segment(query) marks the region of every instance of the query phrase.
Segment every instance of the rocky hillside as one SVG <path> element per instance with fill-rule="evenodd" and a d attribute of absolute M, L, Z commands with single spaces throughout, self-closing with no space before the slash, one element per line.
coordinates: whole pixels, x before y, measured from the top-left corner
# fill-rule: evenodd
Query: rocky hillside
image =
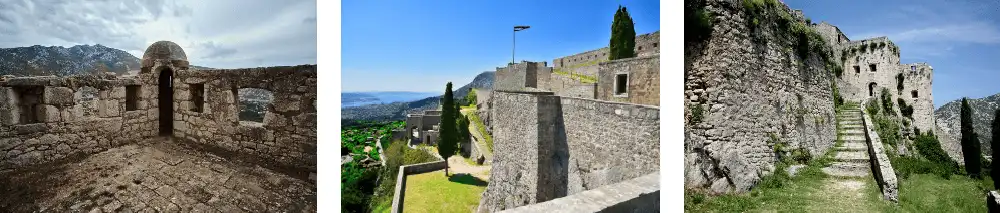
<path fill-rule="evenodd" d="M 954 158 L 962 162 L 960 141 L 961 135 L 960 120 L 961 98 L 950 102 L 943 105 L 935 111 L 936 129 L 935 133 L 941 142 L 943 148 Z M 970 108 L 973 110 L 972 118 L 975 131 L 979 136 L 984 155 L 992 155 L 990 145 L 991 139 L 991 124 L 993 120 L 995 111 L 1000 105 L 1000 93 L 994 95 L 978 99 L 969 99 Z"/>
<path fill-rule="evenodd" d="M 59 46 L 52 46 L 46 47 L 38 45 L 28 47 L 0 48 L 0 75 L 30 76 L 37 75 L 56 75 L 61 76 L 90 73 L 100 70 L 121 74 L 131 70 L 139 69 L 139 59 L 127 52 L 97 44 L 99 45 L 78 45 L 67 48 Z"/>
<path fill-rule="evenodd" d="M 342 120 L 378 120 L 380 121 L 405 119 L 406 114 L 417 113 L 424 110 L 436 109 L 439 104 L 442 95 L 428 97 L 420 100 L 408 102 L 397 102 L 385 104 L 372 104 L 353 107 L 348 107 L 342 108 Z M 487 71 L 476 76 L 473 81 L 455 90 L 454 93 L 455 98 L 464 98 L 472 88 L 482 88 L 491 89 L 495 72 L 491 71 Z"/>

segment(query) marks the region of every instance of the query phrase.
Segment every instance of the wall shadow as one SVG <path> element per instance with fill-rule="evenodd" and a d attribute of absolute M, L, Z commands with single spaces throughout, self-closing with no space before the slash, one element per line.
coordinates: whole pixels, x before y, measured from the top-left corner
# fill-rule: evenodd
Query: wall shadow
<path fill-rule="evenodd" d="M 480 186 L 484 187 L 488 185 L 488 182 L 485 181 L 479 178 L 466 173 L 455 173 L 457 174 L 452 174 L 448 179 L 449 181 L 457 183 L 469 185 Z"/>

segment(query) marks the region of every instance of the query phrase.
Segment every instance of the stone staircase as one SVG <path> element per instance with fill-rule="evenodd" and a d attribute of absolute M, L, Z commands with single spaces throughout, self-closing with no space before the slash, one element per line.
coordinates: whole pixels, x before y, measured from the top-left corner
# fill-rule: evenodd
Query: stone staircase
<path fill-rule="evenodd" d="M 866 177 L 871 174 L 869 158 L 868 147 L 864 130 L 861 111 L 856 106 L 853 108 L 840 110 L 837 115 L 839 126 L 838 130 L 841 135 L 842 143 L 833 148 L 836 153 L 833 164 L 821 170 L 825 173 L 834 177 L 849 178 Z"/>

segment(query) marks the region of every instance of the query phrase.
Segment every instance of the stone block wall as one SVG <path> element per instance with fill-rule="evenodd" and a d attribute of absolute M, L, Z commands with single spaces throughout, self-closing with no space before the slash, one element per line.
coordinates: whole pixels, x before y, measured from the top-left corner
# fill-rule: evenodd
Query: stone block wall
<path fill-rule="evenodd" d="M 196 144 L 221 149 L 235 156 L 264 164 L 296 169 L 316 171 L 316 121 L 316 65 L 302 65 L 297 66 L 269 67 L 241 69 L 183 70 L 175 73 L 174 126 L 173 137 Z M 238 90 L 244 88 L 257 88 L 272 92 L 274 99 L 267 107 L 262 123 L 239 120 Z M 203 102 L 201 109 L 197 109 L 198 102 Z M 199 86 L 202 94 L 198 93 Z"/>
<path fill-rule="evenodd" d="M 894 44 L 885 37 L 875 38 L 848 42 L 844 44 L 839 52 L 856 48 L 860 50 L 862 46 L 867 45 L 867 51 L 858 50 L 855 54 L 848 54 L 844 56 L 844 73 L 838 80 L 838 86 L 841 95 L 847 100 L 858 102 L 868 99 L 870 97 L 878 97 L 881 93 L 882 88 L 886 88 L 895 93 L 897 84 L 896 75 L 900 73 L 898 52 L 893 50 Z M 874 44 L 884 44 L 884 46 L 879 48 L 873 48 Z M 898 96 L 898 94 L 892 94 L 894 101 Z M 873 65 L 876 69 L 871 69 Z"/>
<path fill-rule="evenodd" d="M 479 212 L 492 212 L 549 200 L 620 182 L 658 171 L 659 167 L 659 108 L 654 106 L 612 102 L 590 99 L 556 96 L 551 93 L 533 93 L 494 91 L 493 96 L 494 149 L 491 174 L 491 183 L 485 191 L 479 207 Z"/>
<path fill-rule="evenodd" d="M 552 197 L 539 195 L 540 178 L 538 173 L 544 165 L 539 165 L 539 160 L 552 154 L 545 155 L 541 153 L 544 149 L 542 143 L 552 136 L 542 136 L 539 131 L 540 120 L 539 115 L 548 112 L 540 111 L 538 104 L 545 101 L 540 96 L 531 94 L 502 92 L 498 90 L 494 90 L 492 99 L 493 103 L 493 124 L 494 155 L 491 172 L 490 183 L 480 201 L 479 212 L 493 212 L 526 204 L 542 202 Z M 552 93 L 541 93 L 546 96 Z"/>
<path fill-rule="evenodd" d="M 625 102 L 650 105 L 659 105 L 659 64 L 659 54 L 648 56 L 622 59 L 600 63 L 596 95 L 597 99 L 621 102 Z M 618 75 L 627 75 L 627 90 L 625 94 L 615 94 L 616 80 Z"/>
<path fill-rule="evenodd" d="M 921 130 L 921 132 L 926 132 L 935 128 L 935 123 L 932 86 L 933 78 L 933 68 L 925 63 L 915 63 L 913 64 L 903 64 L 901 69 L 904 76 L 904 87 L 902 91 L 899 91 L 899 97 L 903 99 L 907 104 L 913 106 L 913 126 Z"/>
<path fill-rule="evenodd" d="M 593 99 L 596 95 L 596 83 L 582 83 L 565 75 L 553 74 L 548 84 L 547 89 L 555 93 L 556 95 L 570 97 L 576 97 Z"/>
<path fill-rule="evenodd" d="M 766 28 L 754 33 L 748 26 L 742 7 L 738 1 L 711 0 L 706 2 L 706 9 L 717 15 L 713 35 L 708 40 L 696 45 L 686 45 L 684 63 L 685 79 L 685 188 L 710 188 L 717 193 L 745 192 L 757 184 L 762 176 L 773 172 L 776 159 L 771 141 L 772 137 L 788 144 L 788 149 L 803 148 L 814 156 L 819 156 L 833 146 L 836 138 L 835 117 L 831 83 L 835 77 L 815 53 L 806 60 L 801 60 L 794 51 L 787 51 L 795 43 L 781 34 Z M 777 23 L 761 23 L 761 27 Z"/>
<path fill-rule="evenodd" d="M 134 143 L 156 135 L 156 93 L 147 86 L 141 86 L 148 79 L 142 78 L 119 78 L 109 75 L 85 75 L 66 77 L 25 77 L 0 79 L 0 170 L 9 170 L 59 160 L 69 156 L 80 154 L 91 154 L 122 145 Z M 125 97 L 127 86 L 133 86 L 139 90 L 132 93 L 135 97 Z M 126 105 L 136 104 L 131 110 Z M 129 104 L 127 99 L 132 99 Z"/>
<path fill-rule="evenodd" d="M 584 52 L 564 57 L 553 59 L 553 67 L 558 68 L 572 68 L 581 67 L 582 64 L 595 64 L 595 62 L 606 61 L 608 60 L 608 55 L 609 47 L 603 47 L 598 49 Z M 655 54 L 659 54 L 659 31 L 643 34 L 636 36 L 635 51 L 637 57 L 642 57 Z"/>

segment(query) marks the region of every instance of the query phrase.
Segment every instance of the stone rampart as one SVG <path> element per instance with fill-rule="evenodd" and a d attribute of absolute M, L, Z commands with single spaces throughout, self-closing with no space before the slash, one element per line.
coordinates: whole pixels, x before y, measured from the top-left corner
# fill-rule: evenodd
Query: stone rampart
<path fill-rule="evenodd" d="M 198 145 L 215 148 L 233 157 L 238 157 L 259 163 L 288 168 L 316 171 L 317 137 L 316 80 L 316 65 L 301 65 L 297 66 L 269 67 L 240 69 L 188 70 L 176 71 L 174 87 L 174 137 Z M 239 117 L 238 90 L 244 88 L 256 88 L 273 92 L 273 101 L 265 107 L 263 122 L 241 121 Z"/>
<path fill-rule="evenodd" d="M 904 85 L 903 90 L 899 91 L 898 97 L 904 100 L 908 105 L 912 105 L 913 109 L 913 126 L 917 128 L 922 132 L 926 132 L 935 128 L 935 122 L 932 87 L 933 77 L 933 68 L 925 63 L 915 63 L 911 64 L 903 64 L 901 69 L 904 79 Z"/>
<path fill-rule="evenodd" d="M 611 102 L 591 99 L 555 96 L 551 93 L 532 93 L 501 91 L 494 91 L 492 99 L 493 103 L 494 149 L 490 182 L 480 203 L 479 212 L 493 212 L 529 204 L 538 203 L 620 182 L 658 171 L 659 167 L 659 109 L 655 106 Z"/>
<path fill-rule="evenodd" d="M 444 169 L 448 166 L 444 160 L 419 164 L 415 164 L 400 166 L 398 172 L 391 212 L 396 213 L 403 212 L 407 177 L 409 175 L 425 173 Z"/>
<path fill-rule="evenodd" d="M 558 68 L 565 68 L 564 71 L 577 71 L 573 73 L 579 73 L 581 67 L 586 67 L 599 62 L 608 60 L 609 47 L 604 47 L 597 49 L 575 54 L 568 56 L 553 59 L 553 67 Z M 637 34 L 634 50 L 637 57 L 642 57 L 657 54 L 659 54 L 659 31 L 638 35 Z"/>
<path fill-rule="evenodd" d="M 600 63 L 597 86 L 596 99 L 650 105 L 659 105 L 659 97 L 660 91 L 659 78 L 660 72 L 659 54 L 647 56 L 615 60 Z M 623 82 L 625 86 L 625 90 L 621 91 L 619 87 Z"/>
<path fill-rule="evenodd" d="M 594 99 L 596 95 L 596 91 L 597 83 L 581 83 L 580 81 L 565 75 L 553 74 L 548 85 L 549 90 L 560 96 L 585 98 Z"/>
<path fill-rule="evenodd" d="M 75 154 L 90 154 L 106 150 L 113 147 L 134 143 L 156 135 L 156 117 L 155 88 L 141 86 L 149 79 L 141 78 L 119 78 L 108 75 L 83 75 L 60 78 L 56 77 L 29 77 L 9 78 L 0 80 L 0 170 L 8 170 L 58 160 Z"/>
<path fill-rule="evenodd" d="M 650 212 L 659 212 L 659 173 L 654 173 L 617 183 L 600 187 L 596 189 L 585 191 L 548 201 L 532 205 L 523 206 L 512 209 L 501 211 L 509 213 L 532 212 Z"/>
<path fill-rule="evenodd" d="M 867 113 L 862 109 L 865 131 L 867 137 L 868 149 L 872 171 L 877 183 L 878 184 L 883 195 L 883 199 L 898 203 L 899 199 L 897 178 L 891 164 L 888 156 L 877 133 L 870 117 Z"/>
<path fill-rule="evenodd" d="M 747 15 L 738 1 L 709 0 L 705 9 L 716 14 L 713 35 L 702 43 L 685 47 L 685 188 L 712 188 L 715 193 L 746 192 L 758 183 L 761 177 L 774 171 L 776 159 L 773 145 L 777 140 L 788 144 L 786 152 L 795 149 L 805 149 L 813 156 L 820 156 L 834 145 L 836 133 L 832 83 L 835 78 L 832 71 L 827 69 L 819 54 L 813 51 L 804 60 L 794 51 L 796 43 L 782 33 L 769 28 L 751 29 L 746 19 Z M 770 26 L 778 24 L 764 21 L 759 26 Z M 800 24 L 805 24 L 805 20 L 797 20 Z"/>

